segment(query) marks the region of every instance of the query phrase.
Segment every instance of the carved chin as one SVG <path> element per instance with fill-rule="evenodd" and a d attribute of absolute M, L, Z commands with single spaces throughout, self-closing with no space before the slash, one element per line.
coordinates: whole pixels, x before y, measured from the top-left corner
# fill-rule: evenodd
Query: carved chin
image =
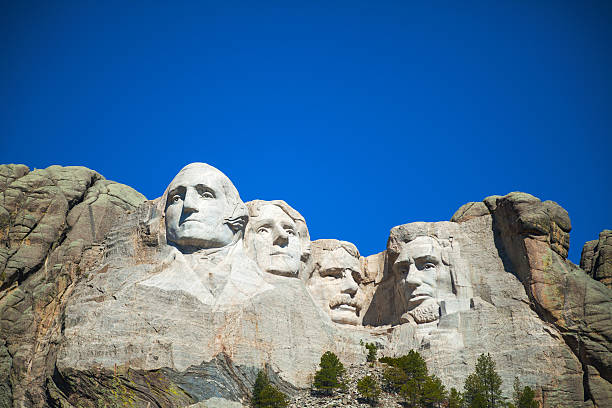
<path fill-rule="evenodd" d="M 432 322 L 438 320 L 440 316 L 438 303 L 433 299 L 424 302 L 420 305 L 407 313 L 417 324 L 420 324 Z"/>
<path fill-rule="evenodd" d="M 356 308 L 348 305 L 340 305 L 339 307 L 333 308 L 330 311 L 331 318 L 333 322 L 341 324 L 358 325 L 359 321 L 358 312 Z"/>

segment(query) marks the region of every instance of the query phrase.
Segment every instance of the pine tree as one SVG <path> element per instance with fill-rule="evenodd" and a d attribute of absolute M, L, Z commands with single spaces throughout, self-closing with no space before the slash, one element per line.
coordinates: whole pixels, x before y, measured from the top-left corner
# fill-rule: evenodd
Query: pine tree
<path fill-rule="evenodd" d="M 401 386 L 400 390 L 400 394 L 404 399 L 407 405 L 412 408 L 419 407 L 422 394 L 417 381 L 411 378 L 405 383 Z"/>
<path fill-rule="evenodd" d="M 502 407 L 504 403 L 501 394 L 501 388 L 502 380 L 495 370 L 495 363 L 488 353 L 479 356 L 474 373 L 470 374 L 465 381 L 464 390 L 464 400 L 468 408 L 495 408 Z"/>
<path fill-rule="evenodd" d="M 263 370 L 260 370 L 254 385 L 253 389 L 252 406 L 255 408 L 285 408 L 288 404 L 288 397 L 271 384 L 267 376 Z"/>
<path fill-rule="evenodd" d="M 357 389 L 361 396 L 371 405 L 377 405 L 378 401 L 381 391 L 376 381 L 373 377 L 369 376 L 365 376 L 358 381 L 357 385 Z"/>
<path fill-rule="evenodd" d="M 461 393 L 458 391 L 453 387 L 452 386 L 448 399 L 448 408 L 462 408 L 463 404 L 463 399 Z"/>
<path fill-rule="evenodd" d="M 424 406 L 428 408 L 440 408 L 442 403 L 446 400 L 446 392 L 445 387 L 442 383 L 440 379 L 434 375 L 432 375 L 427 377 L 425 382 L 423 385 L 421 401 Z"/>
<path fill-rule="evenodd" d="M 377 357 L 376 356 L 377 352 L 377 348 L 375 344 L 371 343 L 365 343 L 365 347 L 368 351 L 368 354 L 366 359 L 367 361 L 372 363 L 376 361 Z"/>
<path fill-rule="evenodd" d="M 526 385 L 520 393 L 516 406 L 518 408 L 539 408 L 539 403 L 535 399 L 535 393 L 532 388 Z"/>
<path fill-rule="evenodd" d="M 313 385 L 317 389 L 328 395 L 332 394 L 334 389 L 343 387 L 343 383 L 341 382 L 341 378 L 345 371 L 344 366 L 333 352 L 327 351 L 322 356 L 320 362 L 320 369 L 315 374 Z"/>
<path fill-rule="evenodd" d="M 425 361 L 419 353 L 413 349 L 408 354 L 397 358 L 384 357 L 379 360 L 389 365 L 383 374 L 386 388 L 393 392 L 399 392 L 409 405 L 414 406 L 421 403 L 424 387 L 428 377 L 427 372 L 427 367 Z"/>
<path fill-rule="evenodd" d="M 409 377 L 398 367 L 390 366 L 385 369 L 383 373 L 383 377 L 386 390 L 390 392 L 398 393 L 400 390 L 402 385 L 406 383 Z"/>

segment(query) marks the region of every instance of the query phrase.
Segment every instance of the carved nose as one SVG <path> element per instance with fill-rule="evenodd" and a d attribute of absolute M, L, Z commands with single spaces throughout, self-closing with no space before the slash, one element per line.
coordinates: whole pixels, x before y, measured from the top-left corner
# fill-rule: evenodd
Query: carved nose
<path fill-rule="evenodd" d="M 191 213 L 198 212 L 196 200 L 197 200 L 197 194 L 194 190 L 188 189 L 185 194 L 185 199 L 183 203 L 183 212 L 186 213 Z"/>
<path fill-rule="evenodd" d="M 288 245 L 289 237 L 287 233 L 284 229 L 280 228 L 275 233 L 274 242 L 273 240 L 273 245 L 275 245 L 283 247 Z"/>
<path fill-rule="evenodd" d="M 405 283 L 408 287 L 415 288 L 419 286 L 423 283 L 419 276 L 419 271 L 416 267 L 414 263 L 411 263 L 408 267 L 407 275 L 406 276 L 404 280 Z"/>
<path fill-rule="evenodd" d="M 352 276 L 352 272 L 350 269 L 346 269 L 344 272 L 342 291 L 342 293 L 348 294 L 352 297 L 355 295 L 358 289 L 358 286 Z"/>

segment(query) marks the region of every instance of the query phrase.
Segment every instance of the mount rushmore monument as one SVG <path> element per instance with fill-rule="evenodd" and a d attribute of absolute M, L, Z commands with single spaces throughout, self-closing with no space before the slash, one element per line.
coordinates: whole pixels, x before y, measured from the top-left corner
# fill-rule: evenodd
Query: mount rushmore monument
<path fill-rule="evenodd" d="M 87 407 L 110 406 L 161 407 L 246 406 L 258 370 L 265 369 L 274 384 L 289 395 L 309 386 L 323 352 L 334 351 L 346 365 L 365 362 L 362 341 L 376 344 L 381 356 L 399 356 L 414 348 L 423 355 L 430 369 L 449 387 L 461 387 L 481 353 L 491 353 L 508 396 L 515 376 L 533 388 L 544 407 L 612 407 L 612 253 L 609 229 L 584 247 L 580 268 L 567 260 L 571 224 L 567 212 L 556 203 L 516 192 L 462 205 L 449 221 L 404 223 L 391 229 L 385 252 L 363 257 L 353 243 L 331 239 L 311 240 L 306 219 L 283 200 L 243 202 L 232 181 L 218 169 L 200 162 L 184 166 L 160 197 L 150 201 L 130 187 L 116 183 L 87 168 L 54 166 L 32 171 L 22 165 L 0 165 L 0 407 Z"/>

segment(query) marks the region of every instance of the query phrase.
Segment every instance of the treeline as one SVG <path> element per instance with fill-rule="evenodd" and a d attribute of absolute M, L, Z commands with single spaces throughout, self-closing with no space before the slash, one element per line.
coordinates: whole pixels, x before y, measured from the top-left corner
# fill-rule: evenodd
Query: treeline
<path fill-rule="evenodd" d="M 513 395 L 510 401 L 502 395 L 501 389 L 502 381 L 495 369 L 495 363 L 489 354 L 481 354 L 476 364 L 475 371 L 466 378 L 462 392 L 453 387 L 448 390 L 437 376 L 429 374 L 426 362 L 417 351 L 411 350 L 408 354 L 397 358 L 384 357 L 379 360 L 384 366 L 381 385 L 374 376 L 367 375 L 358 380 L 356 386 L 363 402 L 377 407 L 382 392 L 396 395 L 403 399 L 405 406 L 413 408 L 539 408 L 539 404 L 535 399 L 535 392 L 528 386 L 522 387 L 518 377 L 515 378 Z M 342 363 L 334 353 L 328 351 L 322 355 L 319 367 L 314 376 L 313 387 L 321 396 L 330 396 L 337 390 L 346 390 L 348 385 L 344 380 L 345 369 Z M 256 408 L 282 408 L 288 406 L 288 398 L 271 384 L 263 372 L 260 371 L 253 391 L 252 406 Z M 367 360 L 372 366 L 376 360 L 376 346 L 367 342 L 364 346 L 368 353 Z"/>

